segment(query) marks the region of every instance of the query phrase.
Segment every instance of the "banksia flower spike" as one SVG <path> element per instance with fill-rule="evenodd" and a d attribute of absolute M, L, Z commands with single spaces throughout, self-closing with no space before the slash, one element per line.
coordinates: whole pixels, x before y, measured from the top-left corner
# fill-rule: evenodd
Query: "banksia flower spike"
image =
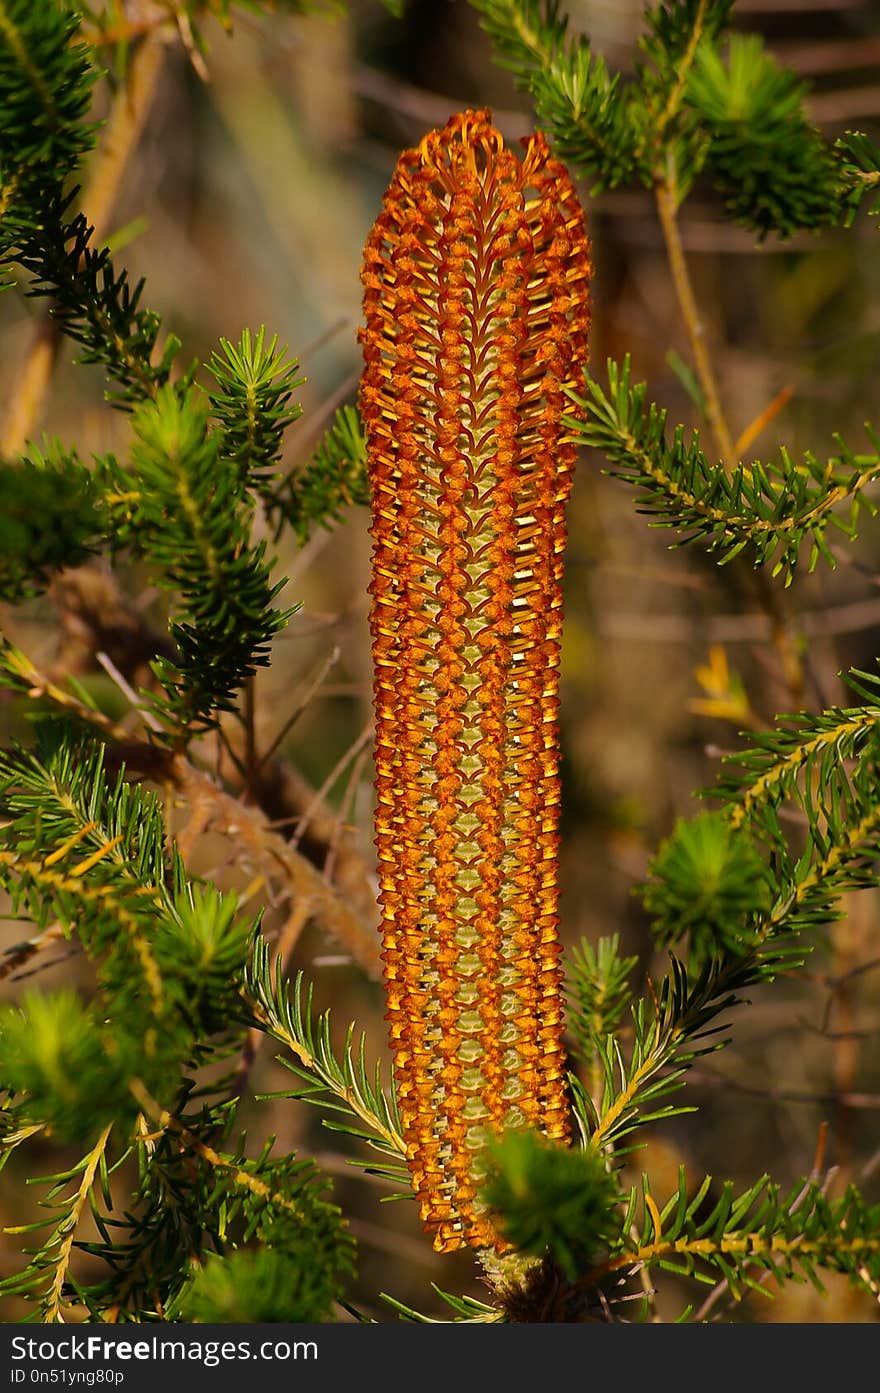
<path fill-rule="evenodd" d="M 562 1039 L 563 1015 L 557 930 L 558 758 L 557 700 L 564 517 L 575 448 L 562 437 L 567 385 L 574 385 L 586 360 L 591 266 L 583 215 L 569 176 L 539 133 L 528 140 L 522 160 L 505 147 L 487 111 L 469 111 L 402 155 L 365 250 L 362 404 L 371 484 L 373 552 L 372 607 L 376 748 L 376 822 L 386 990 L 396 1080 L 413 1187 L 436 1248 L 502 1246 L 477 1198 L 487 1137 L 508 1127 L 532 1126 L 559 1140 L 570 1134 Z"/>

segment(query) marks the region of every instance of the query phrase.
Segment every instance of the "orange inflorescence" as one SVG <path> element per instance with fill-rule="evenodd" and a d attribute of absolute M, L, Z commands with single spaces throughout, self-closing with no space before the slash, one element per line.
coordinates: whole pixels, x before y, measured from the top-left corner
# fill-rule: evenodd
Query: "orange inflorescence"
<path fill-rule="evenodd" d="M 558 680 L 564 516 L 575 447 L 563 440 L 564 387 L 575 384 L 587 356 L 591 264 L 583 214 L 570 178 L 539 133 L 527 141 L 520 161 L 482 111 L 461 113 L 402 156 L 365 250 L 362 409 L 367 436 L 373 517 L 372 635 L 375 678 L 377 837 L 388 1013 L 404 1135 L 421 1215 L 439 1250 L 500 1244 L 477 1200 L 481 1151 L 489 1134 L 513 1126 L 533 1125 L 557 1140 L 569 1135 L 562 1038 L 563 1014 L 557 929 Z"/>

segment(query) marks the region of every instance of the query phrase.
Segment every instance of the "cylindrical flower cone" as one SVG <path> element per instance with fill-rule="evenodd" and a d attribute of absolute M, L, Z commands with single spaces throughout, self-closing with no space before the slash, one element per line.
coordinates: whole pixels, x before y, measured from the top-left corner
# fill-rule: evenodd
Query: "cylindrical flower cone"
<path fill-rule="evenodd" d="M 506 148 L 487 111 L 461 113 L 401 157 L 365 251 L 362 410 L 366 430 L 374 538 L 371 625 L 374 658 L 376 814 L 385 979 L 395 1075 L 412 1179 L 423 1221 L 438 1249 L 501 1245 L 477 1199 L 486 1138 L 509 1127 L 532 1126 L 559 1140 L 569 1135 L 558 936 L 558 679 L 564 513 L 574 454 L 561 422 L 586 360 L 591 266 L 583 214 L 570 178 L 539 133 L 527 141 L 522 159 Z"/>

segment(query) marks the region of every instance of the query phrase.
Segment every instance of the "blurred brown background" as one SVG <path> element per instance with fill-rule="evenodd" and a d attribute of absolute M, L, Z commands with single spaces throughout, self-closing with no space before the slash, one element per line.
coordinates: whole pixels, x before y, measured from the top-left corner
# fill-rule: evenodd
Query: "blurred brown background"
<path fill-rule="evenodd" d="M 466 0 L 410 0 L 400 21 L 372 0 L 353 0 L 346 13 L 236 17 L 232 38 L 208 20 L 204 58 L 170 43 L 107 229 L 126 242 L 118 258 L 147 280 L 145 300 L 184 341 L 183 362 L 264 323 L 302 361 L 304 417 L 289 432 L 286 465 L 296 468 L 338 404 L 356 398 L 360 251 L 400 149 L 465 105 L 490 105 L 510 139 L 532 128 L 527 103 L 499 68 Z M 600 459 L 582 459 L 570 513 L 563 685 L 564 812 L 563 933 L 566 944 L 617 931 L 655 974 L 646 921 L 633 890 L 677 815 L 689 814 L 744 722 L 765 723 L 792 703 L 763 617 L 700 549 L 669 550 L 671 536 L 635 513 L 626 486 L 602 476 Z M 849 914 L 797 980 L 782 981 L 733 1018 L 734 1045 L 694 1068 L 691 1094 L 700 1111 L 662 1126 L 633 1165 L 651 1171 L 661 1199 L 674 1186 L 676 1166 L 748 1183 L 766 1169 L 784 1184 L 811 1170 L 823 1121 L 831 1125 L 823 1162 L 875 1192 L 880 1164 L 880 937 L 874 893 L 851 897 Z M 745 429 L 784 388 L 792 395 L 753 448 L 764 459 L 783 441 L 793 452 L 831 453 L 837 429 L 856 450 L 865 447 L 862 421 L 877 416 L 880 322 L 878 228 L 862 216 L 851 230 L 764 244 L 726 222 L 709 189 L 699 185 L 682 213 L 682 233 L 734 435 Z M 303 845 L 331 878 L 347 871 L 366 918 L 372 877 L 367 515 L 353 509 L 341 527 L 318 535 L 300 552 L 287 536 L 277 546 L 279 570 L 290 577 L 282 602 L 302 605 L 255 685 L 257 748 L 267 748 L 293 711 L 303 708 L 280 746 L 285 768 L 317 790 L 343 762 Z M 688 356 L 651 195 L 638 190 L 593 197 L 583 188 L 596 261 L 592 366 L 632 353 L 635 375 L 677 420 L 693 424 L 693 409 L 668 361 L 669 349 Z M 351 1297 L 368 1315 L 394 1319 L 376 1298 L 382 1290 L 437 1316 L 444 1312 L 429 1284 L 481 1294 L 473 1262 L 435 1258 L 408 1204 L 379 1205 L 382 1188 L 344 1165 L 344 1147 L 303 1104 L 247 1102 L 243 1115 L 255 1139 L 275 1131 L 279 1147 L 312 1150 L 328 1165 L 360 1243 L 360 1276 Z M 736 6 L 737 26 L 764 34 L 774 52 L 812 82 L 811 115 L 830 136 L 880 124 L 880 5 L 862 0 L 744 0 Z M 840 542 L 839 568 L 799 577 L 790 599 L 797 624 L 810 641 L 805 704 L 817 708 L 844 699 L 836 673 L 851 665 L 871 669 L 880 649 L 880 526 L 866 516 L 858 543 Z M 48 670 L 73 669 L 120 716 L 126 705 L 111 677 L 95 663 L 62 590 L 0 616 L 3 628 Z M 103 404 L 101 377 L 64 345 L 41 428 L 89 453 L 125 449 L 127 422 Z M 381 995 L 341 944 L 313 922 L 290 960 L 313 975 L 340 1031 L 354 1017 L 366 1029 L 373 1054 L 385 1053 Z M 635 0 L 568 0 L 571 18 L 617 68 L 631 69 L 642 8 Z M 754 1296 L 733 1319 L 874 1320 L 876 1306 L 833 1281 L 826 1305 L 808 1288 L 791 1287 L 772 1304 Z M 0 299 L 0 363 L 10 397 L 41 306 L 10 293 Z M 242 889 L 254 870 L 227 840 L 192 837 L 190 865 Z M 0 1177 L 0 1222 L 22 1221 L 21 1158 Z M 121 586 L 150 621 L 161 625 L 164 611 L 144 575 L 122 574 Z M 254 1092 L 284 1087 L 288 1079 L 264 1050 L 252 1070 Z M 35 981 L 46 985 L 79 972 L 77 959 L 59 955 Z M 5 732 L 23 730 L 24 712 L 7 703 L 0 713 Z M 659 1310 L 674 1313 L 682 1293 L 665 1278 Z M 301 814 L 311 798 L 299 783 L 284 804 Z M 60 1169 L 55 1152 L 36 1156 L 42 1173 Z M 9 922 L 3 941 L 17 942 L 23 927 Z M 277 930 L 284 914 L 270 908 L 267 924 Z"/>

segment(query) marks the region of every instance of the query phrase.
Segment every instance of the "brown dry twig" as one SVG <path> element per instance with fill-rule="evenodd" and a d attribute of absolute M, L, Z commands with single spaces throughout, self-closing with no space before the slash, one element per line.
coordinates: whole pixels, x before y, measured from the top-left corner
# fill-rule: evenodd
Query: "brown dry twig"
<path fill-rule="evenodd" d="M 55 923 L 49 926 L 36 937 L 22 943 L 14 944 L 4 952 L 0 966 L 0 982 L 18 972 L 47 947 L 65 939 L 65 932 L 60 924 Z"/>
<path fill-rule="evenodd" d="M 379 973 L 378 939 L 375 931 L 324 878 L 311 862 L 269 826 L 264 813 L 255 807 L 243 805 L 237 798 L 221 789 L 209 775 L 198 770 L 181 756 L 177 755 L 170 759 L 170 773 L 175 787 L 190 804 L 200 801 L 210 810 L 208 825 L 237 842 L 260 868 L 277 880 L 280 872 L 293 903 L 306 906 L 308 915 L 345 946 L 359 964 L 373 977 Z"/>
<path fill-rule="evenodd" d="M 372 978 L 379 974 L 378 939 L 369 917 L 359 911 L 324 878 L 320 870 L 301 852 L 273 830 L 266 814 L 258 807 L 246 805 L 185 758 L 148 740 L 133 738 L 129 732 L 45 676 L 17 649 L 15 663 L 23 691 L 33 699 L 45 697 L 98 730 L 109 741 L 105 763 L 109 769 L 123 765 L 159 784 L 172 787 L 196 812 L 196 832 L 212 827 L 244 849 L 269 883 L 280 883 L 292 903 L 304 905 L 308 918 L 317 922 L 340 943 Z M 184 829 L 190 848 L 196 838 L 192 828 Z"/>

